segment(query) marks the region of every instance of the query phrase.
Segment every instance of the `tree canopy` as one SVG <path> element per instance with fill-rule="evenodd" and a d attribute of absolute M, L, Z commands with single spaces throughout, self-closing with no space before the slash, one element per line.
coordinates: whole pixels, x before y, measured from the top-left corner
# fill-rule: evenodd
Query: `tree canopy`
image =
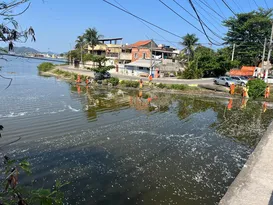
<path fill-rule="evenodd" d="M 196 36 L 195 34 L 187 34 L 181 39 L 183 40 L 180 44 L 185 47 L 186 52 L 190 60 L 191 59 L 192 59 L 194 55 L 194 51 L 196 47 L 198 44 L 198 40 L 199 40 Z"/>
<path fill-rule="evenodd" d="M 85 32 L 83 36 L 86 44 L 91 46 L 92 48 L 92 55 L 94 51 L 94 47 L 100 43 L 99 40 L 101 38 L 103 38 L 103 35 L 100 35 L 96 29 L 97 28 L 88 28 Z"/>
<path fill-rule="evenodd" d="M 264 40 L 265 38 L 269 39 L 271 31 L 272 24 L 271 23 L 272 13 L 273 9 L 265 10 L 260 8 L 259 10 L 246 13 L 241 13 L 236 15 L 236 17 L 231 17 L 227 20 L 222 23 L 229 29 L 224 39 L 229 48 L 231 54 L 233 44 L 237 45 L 236 46 L 235 53 L 235 59 L 239 60 L 242 65 L 257 65 L 262 55 L 263 49 Z"/>

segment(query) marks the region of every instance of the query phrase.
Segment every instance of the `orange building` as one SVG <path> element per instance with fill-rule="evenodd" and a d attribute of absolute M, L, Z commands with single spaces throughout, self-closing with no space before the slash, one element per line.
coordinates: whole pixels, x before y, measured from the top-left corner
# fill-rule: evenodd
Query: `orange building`
<path fill-rule="evenodd" d="M 143 41 L 139 41 L 133 44 L 127 46 L 127 48 L 128 48 L 132 49 L 131 54 L 132 52 L 132 62 L 133 62 L 140 59 L 151 59 L 151 46 L 152 48 L 156 48 L 158 47 L 156 43 L 154 41 L 150 40 L 147 40 Z"/>
<path fill-rule="evenodd" d="M 231 69 L 230 71 L 230 75 L 233 76 L 254 76 L 254 75 L 256 68 L 257 67 L 249 66 L 241 66 L 243 67 L 239 70 L 240 69 Z"/>

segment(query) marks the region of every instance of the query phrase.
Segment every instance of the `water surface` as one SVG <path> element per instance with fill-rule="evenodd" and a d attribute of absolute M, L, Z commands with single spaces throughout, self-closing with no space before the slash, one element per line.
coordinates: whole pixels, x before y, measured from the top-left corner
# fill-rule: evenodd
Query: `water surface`
<path fill-rule="evenodd" d="M 7 81 L 0 80 L 0 86 L 1 92 L 0 123 L 5 127 L 2 133 L 2 145 L 22 137 L 18 142 L 5 146 L 1 154 L 6 153 L 11 157 L 22 158 L 27 156 L 33 167 L 33 173 L 31 177 L 37 180 L 37 186 L 42 184 L 46 187 L 50 187 L 57 178 L 71 183 L 64 188 L 67 204 L 94 204 L 103 205 L 118 204 L 122 205 L 129 204 L 185 204 L 189 205 L 210 204 L 217 204 L 241 169 L 263 134 L 271 121 L 272 110 L 268 108 L 264 113 L 262 104 L 250 101 L 245 103 L 240 100 L 199 98 L 176 95 L 149 93 L 116 89 L 75 87 L 61 80 L 39 76 L 36 67 L 41 61 L 17 59 L 13 58 L 11 62 L 3 63 L 2 75 L 13 77 L 13 82 L 10 88 L 3 91 Z M 29 184 L 31 178 L 24 176 L 19 182 Z"/>

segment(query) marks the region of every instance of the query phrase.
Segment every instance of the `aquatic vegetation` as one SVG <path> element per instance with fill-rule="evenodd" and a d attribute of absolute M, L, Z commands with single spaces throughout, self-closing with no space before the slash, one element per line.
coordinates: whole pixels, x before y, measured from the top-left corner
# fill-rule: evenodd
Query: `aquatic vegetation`
<path fill-rule="evenodd" d="M 249 96 L 255 99 L 256 98 L 257 98 L 264 95 L 265 90 L 266 88 L 266 84 L 263 80 L 259 79 L 256 79 L 248 81 L 247 86 L 249 86 Z"/>
<path fill-rule="evenodd" d="M 120 80 L 120 85 L 127 87 L 138 88 L 139 86 L 139 82 L 137 81 L 122 80 L 121 82 Z"/>
<path fill-rule="evenodd" d="M 41 72 L 47 72 L 53 70 L 55 68 L 54 64 L 47 62 L 43 62 L 45 63 L 41 63 L 38 67 L 38 70 Z"/>
<path fill-rule="evenodd" d="M 117 86 L 119 83 L 119 79 L 114 77 L 112 77 L 107 81 L 113 85 L 111 86 Z"/>

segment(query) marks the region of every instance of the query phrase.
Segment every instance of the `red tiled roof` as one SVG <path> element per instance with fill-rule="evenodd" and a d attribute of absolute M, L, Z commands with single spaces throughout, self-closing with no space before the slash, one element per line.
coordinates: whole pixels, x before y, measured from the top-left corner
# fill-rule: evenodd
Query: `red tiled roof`
<path fill-rule="evenodd" d="M 146 40 L 144 41 L 139 41 L 133 44 L 127 45 L 129 46 L 126 46 L 130 48 L 143 46 L 148 44 L 152 41 L 150 40 Z"/>
<path fill-rule="evenodd" d="M 236 69 L 234 69 L 230 70 L 230 75 L 233 76 L 253 76 L 253 75 L 255 71 L 255 67 L 249 66 L 243 66 L 240 70 Z"/>

